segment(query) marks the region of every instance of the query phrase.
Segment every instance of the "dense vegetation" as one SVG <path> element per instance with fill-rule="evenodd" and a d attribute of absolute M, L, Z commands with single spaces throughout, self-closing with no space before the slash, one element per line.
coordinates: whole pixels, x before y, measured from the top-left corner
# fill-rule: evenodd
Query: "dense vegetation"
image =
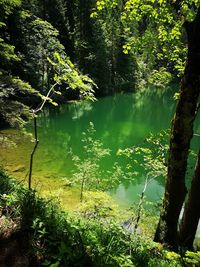
<path fill-rule="evenodd" d="M 143 90 L 145 86 L 151 85 L 164 86 L 173 80 L 177 80 L 177 76 L 182 72 L 186 56 L 186 38 L 180 34 L 181 23 L 175 14 L 163 6 L 163 13 L 157 13 L 155 8 L 153 12 L 154 0 L 151 5 L 137 1 L 133 11 L 131 1 L 125 2 L 121 0 L 117 1 L 72 1 L 57 0 L 47 1 L 31 1 L 0 1 L 1 12 L 0 17 L 0 43 L 1 51 L 0 55 L 1 107 L 1 115 L 11 126 L 18 126 L 30 115 L 27 107 L 39 101 L 37 97 L 38 93 L 45 95 L 55 83 L 55 75 L 61 75 L 61 68 L 74 69 L 74 63 L 82 74 L 87 74 L 97 84 L 98 89 L 94 87 L 96 95 L 104 95 L 120 91 L 128 91 Z M 66 98 L 78 98 L 78 93 L 71 90 L 76 86 L 63 79 L 56 86 L 57 92 L 65 92 L 65 88 L 70 88 Z M 66 65 L 55 69 L 53 62 L 55 58 L 55 52 L 65 59 Z M 62 101 L 65 95 L 61 97 L 54 92 L 54 99 Z M 167 22 L 163 25 L 162 16 L 166 17 Z M 77 77 L 75 77 L 72 82 L 77 84 Z M 165 38 L 170 31 L 170 39 Z M 162 3 L 158 8 L 162 10 Z M 9 108 L 5 105 L 9 101 Z M 13 115 L 12 109 L 16 109 Z M 147 21 L 146 17 L 152 18 Z M 142 3 L 143 8 L 139 7 Z"/>
<path fill-rule="evenodd" d="M 133 235 L 128 231 L 122 227 L 116 219 L 103 217 L 99 221 L 99 217 L 87 219 L 74 214 L 69 214 L 61 211 L 55 203 L 48 202 L 38 197 L 35 191 L 29 191 L 3 173 L 2 171 L 0 175 L 1 195 L 0 203 L 1 225 L 1 230 L 0 234 L 1 240 L 1 248 L 0 263 L 6 266 L 42 266 L 60 266 L 121 266 L 119 267 L 148 266 L 157 267 L 164 266 L 178 267 L 185 266 L 198 266 L 200 262 L 200 258 L 199 253 L 187 252 L 186 256 L 182 257 L 176 253 L 165 250 L 163 246 L 141 236 Z M 15 240 L 15 253 L 12 247 Z"/>
<path fill-rule="evenodd" d="M 0 110 L 1 126 L 21 127 L 30 117 L 34 118 L 35 126 L 35 146 L 32 152 L 29 177 L 29 192 L 14 183 L 1 173 L 1 212 L 4 220 L 16 221 L 22 232 L 28 230 L 33 247 L 31 251 L 49 266 L 125 266 L 188 266 L 184 254 L 187 249 L 193 249 L 193 243 L 200 217 L 200 199 L 198 190 L 200 186 L 200 152 L 196 157 L 196 165 L 193 171 L 191 186 L 187 189 L 185 179 L 188 168 L 188 159 L 193 133 L 194 122 L 199 109 L 200 79 L 200 0 L 126 0 L 87 0 L 68 1 L 64 0 L 39 1 L 35 0 L 0 0 Z M 176 94 L 177 104 L 171 128 L 168 155 L 162 166 L 166 171 L 166 186 L 161 213 L 154 240 L 176 251 L 182 252 L 181 256 L 172 254 L 173 261 L 168 260 L 156 244 L 145 242 L 124 232 L 122 228 L 110 221 L 106 223 L 93 220 L 89 223 L 78 219 L 73 219 L 56 211 L 56 207 L 46 205 L 44 201 L 36 197 L 31 188 L 32 161 L 38 142 L 36 118 L 46 102 L 56 105 L 65 99 L 86 99 L 94 100 L 94 96 L 105 95 L 120 91 L 145 91 L 147 87 L 157 86 L 157 90 L 169 83 L 180 80 L 180 91 Z M 84 186 L 86 178 L 84 170 L 94 166 L 92 161 L 84 161 L 74 156 L 79 172 L 78 176 Z M 192 265 L 199 264 L 199 254 L 188 253 Z M 90 152 L 96 149 L 102 152 L 102 157 L 108 152 L 100 148 L 99 143 L 93 143 Z M 183 216 L 179 224 L 179 216 L 184 205 Z M 87 179 L 93 182 L 92 176 L 95 173 L 90 173 Z M 50 238 L 50 229 L 54 234 Z M 135 151 L 130 149 L 129 154 Z"/>

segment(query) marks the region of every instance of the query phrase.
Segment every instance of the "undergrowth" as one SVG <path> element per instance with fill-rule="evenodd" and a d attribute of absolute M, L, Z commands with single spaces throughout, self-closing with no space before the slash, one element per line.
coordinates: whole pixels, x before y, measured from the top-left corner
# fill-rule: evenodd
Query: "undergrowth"
<path fill-rule="evenodd" d="M 50 200 L 45 200 L 39 197 L 36 191 L 31 190 L 29 191 L 20 184 L 6 175 L 3 171 L 0 171 L 0 214 L 1 218 L 0 239 L 6 238 L 5 232 L 13 226 L 13 232 L 27 234 L 30 246 L 29 250 L 29 254 L 38 258 L 39 266 L 60 267 L 78 267 L 82 266 L 107 267 L 170 267 L 193 266 L 199 266 L 200 261 L 200 257 L 199 253 L 187 252 L 186 256 L 182 257 L 178 254 L 165 250 L 161 244 L 155 243 L 148 238 L 132 234 L 123 228 L 119 223 L 112 219 L 108 220 L 91 217 L 88 218 L 80 215 L 67 213 L 61 210 L 58 204 Z"/>

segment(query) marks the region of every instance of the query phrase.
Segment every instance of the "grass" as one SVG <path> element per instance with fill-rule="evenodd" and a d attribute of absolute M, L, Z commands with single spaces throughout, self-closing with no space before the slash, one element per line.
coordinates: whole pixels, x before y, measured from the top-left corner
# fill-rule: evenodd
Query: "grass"
<path fill-rule="evenodd" d="M 29 191 L 19 183 L 9 177 L 2 171 L 0 171 L 0 212 L 1 240 L 12 240 L 12 244 L 14 238 L 19 240 L 22 236 L 26 236 L 25 240 L 26 246 L 26 251 L 21 253 L 28 255 L 29 263 L 34 262 L 34 266 L 64 267 L 69 266 L 122 267 L 178 267 L 183 266 L 182 262 L 183 260 L 178 254 L 168 251 L 160 244 L 154 243 L 151 239 L 141 235 L 133 234 L 127 231 L 119 224 L 117 220 L 103 216 L 83 216 L 64 211 L 54 201 L 44 199 L 38 196 L 37 192 L 33 190 Z M 198 255 L 195 254 L 197 264 L 194 261 L 194 255 L 191 256 L 193 261 L 189 263 L 185 260 L 185 266 L 199 266 Z"/>

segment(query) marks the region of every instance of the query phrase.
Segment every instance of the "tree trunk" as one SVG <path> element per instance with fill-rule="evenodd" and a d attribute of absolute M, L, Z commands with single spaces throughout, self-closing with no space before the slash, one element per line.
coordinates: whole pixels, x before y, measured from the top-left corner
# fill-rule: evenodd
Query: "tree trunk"
<path fill-rule="evenodd" d="M 184 75 L 181 83 L 180 96 L 176 109 L 175 115 L 172 124 L 169 153 L 167 178 L 163 203 L 163 209 L 161 212 L 160 218 L 155 236 L 155 241 L 166 243 L 176 250 L 177 246 L 177 227 L 179 216 L 186 194 L 185 177 L 187 166 L 187 162 L 191 139 L 193 135 L 193 123 L 195 119 L 200 88 L 200 33 L 199 29 L 200 25 L 200 8 L 194 21 L 190 23 L 186 21 L 185 26 L 188 37 L 188 57 Z"/>
<path fill-rule="evenodd" d="M 182 221 L 181 221 L 179 237 L 180 245 L 187 248 L 188 249 L 192 249 L 194 240 L 200 217 L 200 197 L 199 193 L 200 185 L 200 150 L 199 152 L 197 162 L 194 174 L 192 181 L 191 187 L 186 205 L 185 206 Z"/>

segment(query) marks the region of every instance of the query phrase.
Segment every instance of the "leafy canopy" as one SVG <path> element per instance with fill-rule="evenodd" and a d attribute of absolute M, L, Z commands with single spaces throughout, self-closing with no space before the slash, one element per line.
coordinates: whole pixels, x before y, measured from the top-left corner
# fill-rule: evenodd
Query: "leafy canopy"
<path fill-rule="evenodd" d="M 200 2 L 199 0 L 175 0 L 171 1 L 165 0 L 126 0 L 123 4 L 123 8 L 121 12 L 121 22 L 123 29 L 123 33 L 122 38 L 124 39 L 123 50 L 124 54 L 133 54 L 138 64 L 138 70 L 150 83 L 160 84 L 171 80 L 170 73 L 181 76 L 183 73 L 187 55 L 187 51 L 186 36 L 183 27 L 184 22 L 193 20 Z M 111 13 L 112 15 L 113 10 L 118 9 L 120 4 L 119 0 L 111 1 L 113 0 L 98 0 L 91 16 L 97 19 L 101 18 L 103 14 Z M 152 75 L 151 71 L 152 69 L 154 72 Z"/>

